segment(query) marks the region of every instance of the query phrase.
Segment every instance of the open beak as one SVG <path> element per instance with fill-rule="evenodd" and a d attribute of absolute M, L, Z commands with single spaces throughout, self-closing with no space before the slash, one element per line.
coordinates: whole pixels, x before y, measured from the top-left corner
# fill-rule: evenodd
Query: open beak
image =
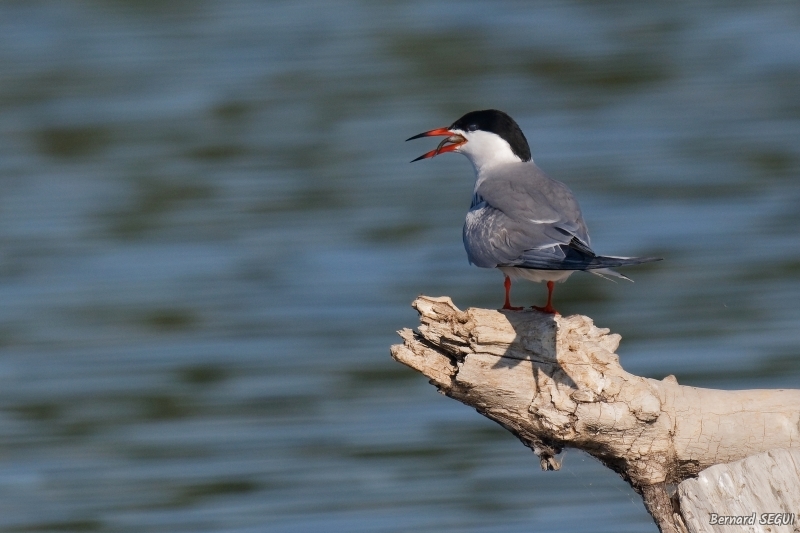
<path fill-rule="evenodd" d="M 451 131 L 446 128 L 439 128 L 410 137 L 407 141 L 423 137 L 438 136 L 447 136 L 436 148 L 411 161 L 414 162 L 423 159 L 431 158 L 442 153 L 450 152 L 455 150 L 468 141 L 460 134 Z"/>

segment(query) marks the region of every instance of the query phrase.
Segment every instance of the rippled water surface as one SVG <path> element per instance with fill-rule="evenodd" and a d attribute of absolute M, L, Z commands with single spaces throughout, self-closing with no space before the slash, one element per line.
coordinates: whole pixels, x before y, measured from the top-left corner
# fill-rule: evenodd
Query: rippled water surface
<path fill-rule="evenodd" d="M 599 253 L 663 256 L 664 262 L 626 271 L 637 283 L 613 283 L 579 273 L 556 290 L 556 303 L 564 314 L 581 313 L 623 335 L 620 357 L 626 370 L 657 378 L 673 373 L 681 383 L 721 388 L 798 387 L 800 360 L 800 8 L 796 2 L 481 2 L 434 0 L 422 2 L 89 1 L 5 2 L 0 9 L 0 531 L 239 532 L 382 532 L 657 531 L 638 498 L 618 477 L 578 451 L 566 451 L 561 472 L 541 472 L 533 455 L 505 431 L 459 403 L 438 395 L 425 379 L 389 359 L 396 329 L 417 324 L 410 302 L 417 294 L 450 295 L 459 306 L 497 307 L 502 299 L 501 275 L 468 266 L 459 233 L 472 190 L 472 168 L 460 155 L 407 164 L 433 144 L 404 138 L 449 123 L 468 110 L 495 107 L 508 111 L 523 126 L 538 164 L 575 190 Z M 542 303 L 542 285 L 515 285 L 517 302 Z"/>

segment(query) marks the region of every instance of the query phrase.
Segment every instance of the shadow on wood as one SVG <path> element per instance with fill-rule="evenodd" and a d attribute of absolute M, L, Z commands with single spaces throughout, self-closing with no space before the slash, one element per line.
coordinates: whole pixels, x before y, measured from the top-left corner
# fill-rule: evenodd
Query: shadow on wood
<path fill-rule="evenodd" d="M 623 370 L 615 353 L 622 337 L 595 326 L 588 317 L 577 315 L 566 317 L 533 311 L 459 310 L 448 297 L 435 298 L 422 296 L 413 302 L 422 322 L 417 332 L 406 329 L 399 332 L 405 343 L 391 347 L 392 357 L 425 375 L 444 394 L 471 406 L 509 430 L 538 455 L 543 469 L 556 470 L 560 467 L 555 456 L 566 446 L 582 449 L 619 474 L 641 495 L 662 532 L 679 532 L 687 530 L 665 490 L 668 485 L 675 485 L 715 464 L 733 461 L 775 448 L 800 447 L 800 390 L 766 390 L 724 391 L 681 386 L 672 375 L 660 381 L 632 375 Z"/>

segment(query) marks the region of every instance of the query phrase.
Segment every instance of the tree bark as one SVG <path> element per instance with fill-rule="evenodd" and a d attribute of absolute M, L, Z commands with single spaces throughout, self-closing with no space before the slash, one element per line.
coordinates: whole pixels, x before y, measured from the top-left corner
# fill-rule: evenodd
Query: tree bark
<path fill-rule="evenodd" d="M 677 484 L 713 465 L 734 461 L 775 448 L 800 448 L 800 390 L 758 390 L 724 391 L 681 386 L 672 375 L 660 381 L 633 375 L 623 370 L 615 352 L 622 337 L 593 325 L 589 317 L 551 315 L 535 311 L 459 310 L 448 297 L 436 298 L 421 296 L 413 304 L 420 314 L 421 325 L 416 333 L 406 328 L 399 332 L 405 343 L 391 347 L 392 357 L 425 375 L 443 393 L 466 404 L 507 428 L 538 455 L 543 469 L 558 470 L 557 454 L 566 446 L 582 449 L 622 476 L 640 494 L 662 532 L 679 533 L 686 531 L 667 493 L 665 486 Z"/>

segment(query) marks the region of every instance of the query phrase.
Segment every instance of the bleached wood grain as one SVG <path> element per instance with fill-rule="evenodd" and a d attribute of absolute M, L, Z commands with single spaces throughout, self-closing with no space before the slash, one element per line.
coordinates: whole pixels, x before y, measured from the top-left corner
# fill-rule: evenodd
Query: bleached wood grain
<path fill-rule="evenodd" d="M 416 332 L 407 329 L 399 332 L 405 343 L 391 347 L 392 357 L 427 376 L 441 392 L 470 406 L 506 427 L 539 456 L 543 468 L 554 470 L 560 467 L 556 456 L 565 446 L 585 450 L 626 479 L 641 495 L 662 531 L 681 532 L 685 526 L 674 519 L 665 490 L 666 484 L 677 484 L 716 464 L 731 462 L 777 448 L 800 448 L 800 390 L 756 390 L 726 391 L 680 386 L 673 375 L 659 380 L 632 375 L 623 369 L 615 352 L 622 338 L 594 325 L 590 317 L 550 315 L 536 311 L 459 310 L 448 297 L 436 298 L 421 296 L 413 304 L 420 314 L 420 326 Z"/>
<path fill-rule="evenodd" d="M 684 481 L 678 486 L 678 492 L 682 517 L 690 533 L 789 533 L 800 531 L 800 452 L 796 449 L 778 449 L 751 456 L 736 462 L 713 466 L 701 472 L 697 478 Z M 711 513 L 721 516 L 740 517 L 755 515 L 753 525 L 711 525 Z M 769 514 L 784 514 L 784 516 L 769 516 Z M 795 523 L 783 524 L 792 519 Z"/>

